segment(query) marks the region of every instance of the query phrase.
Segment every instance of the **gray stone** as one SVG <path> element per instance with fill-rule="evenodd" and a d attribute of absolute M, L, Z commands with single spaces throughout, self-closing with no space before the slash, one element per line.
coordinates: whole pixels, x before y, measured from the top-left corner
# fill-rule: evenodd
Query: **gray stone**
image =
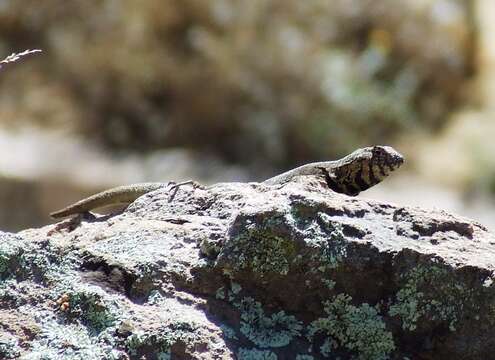
<path fill-rule="evenodd" d="M 315 179 L 307 178 L 280 187 L 249 183 L 222 183 L 205 190 L 183 186 L 173 195 L 161 190 L 143 196 L 121 213 L 76 222 L 71 220 L 14 234 L 2 233 L 0 237 L 0 358 L 43 359 L 352 359 L 490 359 L 495 349 L 495 295 L 492 272 L 495 267 L 495 236 L 475 222 L 440 211 L 429 211 L 349 197 L 332 192 Z"/>

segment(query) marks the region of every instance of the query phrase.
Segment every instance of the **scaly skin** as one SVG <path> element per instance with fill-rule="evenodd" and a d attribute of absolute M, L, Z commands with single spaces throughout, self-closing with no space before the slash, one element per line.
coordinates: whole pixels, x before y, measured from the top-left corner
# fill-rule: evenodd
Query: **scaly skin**
<path fill-rule="evenodd" d="M 158 189 L 168 185 L 167 183 L 160 183 L 142 183 L 122 186 L 114 188 L 101 192 L 79 201 L 60 210 L 50 213 L 51 218 L 60 218 L 75 214 L 83 213 L 91 210 L 97 208 L 115 204 L 122 204 L 131 203 L 139 197 L 147 193 Z"/>
<path fill-rule="evenodd" d="M 389 146 L 374 146 L 359 149 L 339 160 L 334 161 L 318 162 L 306 164 L 266 180 L 262 183 L 268 185 L 282 185 L 300 176 L 324 176 L 327 184 L 330 189 L 336 192 L 354 196 L 367 189 L 379 183 L 393 171 L 400 167 L 404 161 L 403 156 Z M 189 181 L 177 184 L 173 183 L 142 183 L 117 187 L 98 193 L 50 214 L 54 218 L 60 218 L 75 214 L 83 213 L 99 207 L 122 203 L 128 204 L 147 193 L 169 185 L 172 189 L 185 184 L 195 183 Z"/>
<path fill-rule="evenodd" d="M 329 188 L 336 192 L 354 196 L 367 189 L 379 183 L 393 171 L 400 167 L 404 161 L 404 157 L 391 147 L 387 146 L 374 146 L 359 149 L 339 160 L 333 161 L 310 163 L 288 171 L 265 181 L 263 183 L 270 185 L 282 184 L 290 181 L 297 176 L 318 175 L 324 175 Z"/>

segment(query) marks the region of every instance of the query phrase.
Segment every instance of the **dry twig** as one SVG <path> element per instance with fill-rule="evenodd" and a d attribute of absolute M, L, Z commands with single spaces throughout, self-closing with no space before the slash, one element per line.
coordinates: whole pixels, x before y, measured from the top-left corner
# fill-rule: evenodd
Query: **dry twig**
<path fill-rule="evenodd" d="M 1 61 L 0 62 L 0 67 L 1 69 L 2 65 L 8 64 L 16 62 L 21 59 L 21 58 L 35 53 L 42 52 L 42 50 L 38 49 L 29 50 L 29 49 L 19 53 L 13 53 L 8 56 Z"/>

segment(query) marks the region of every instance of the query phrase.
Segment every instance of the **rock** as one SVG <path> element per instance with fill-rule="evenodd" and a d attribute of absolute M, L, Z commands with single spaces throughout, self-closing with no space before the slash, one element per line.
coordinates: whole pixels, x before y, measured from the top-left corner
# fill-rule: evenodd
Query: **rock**
<path fill-rule="evenodd" d="M 495 237 L 478 223 L 440 211 L 429 211 L 350 197 L 332 192 L 315 178 L 303 178 L 283 186 L 268 186 L 256 183 L 223 183 L 201 190 L 183 185 L 174 195 L 161 190 L 143 196 L 121 213 L 77 222 L 71 220 L 14 234 L 2 233 L 0 240 L 0 358 L 11 359 L 279 359 L 309 360 L 314 359 L 490 359 L 495 349 L 495 296 L 492 271 L 495 267 Z"/>

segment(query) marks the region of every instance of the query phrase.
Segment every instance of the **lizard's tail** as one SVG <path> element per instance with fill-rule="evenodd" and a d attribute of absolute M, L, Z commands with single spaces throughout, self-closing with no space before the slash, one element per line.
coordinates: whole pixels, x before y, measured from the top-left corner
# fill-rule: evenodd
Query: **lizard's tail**
<path fill-rule="evenodd" d="M 101 192 L 79 201 L 64 208 L 50 213 L 51 218 L 61 218 L 76 214 L 87 212 L 93 209 L 110 205 L 119 204 L 129 204 L 141 196 L 149 192 L 160 188 L 167 185 L 163 183 L 140 183 L 142 184 L 127 185 L 118 187 Z"/>

